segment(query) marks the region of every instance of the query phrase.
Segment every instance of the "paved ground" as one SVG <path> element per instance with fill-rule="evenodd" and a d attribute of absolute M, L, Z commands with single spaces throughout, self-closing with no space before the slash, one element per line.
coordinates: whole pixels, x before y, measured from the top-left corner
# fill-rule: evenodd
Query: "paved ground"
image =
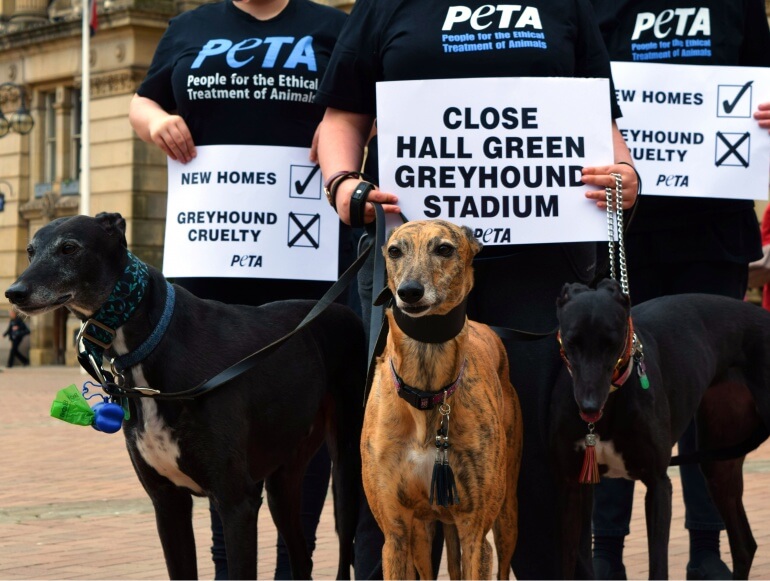
<path fill-rule="evenodd" d="M 73 383 L 81 385 L 87 378 L 74 368 L 46 367 L 42 368 L 14 368 L 0 372 L 0 574 L 0 579 L 163 579 L 167 576 L 156 532 L 152 508 L 131 467 L 121 434 L 107 435 L 88 428 L 67 424 L 49 417 L 50 404 L 57 390 Z M 751 578 L 770 580 L 770 445 L 766 444 L 746 461 L 745 503 L 759 547 Z M 637 486 L 636 512 L 626 550 L 629 579 L 647 578 L 646 536 L 643 513 L 643 486 Z M 674 516 L 670 554 L 670 574 L 673 579 L 683 578 L 688 553 L 678 473 L 672 470 L 674 486 Z M 329 501 L 321 519 L 314 571 L 316 579 L 332 579 L 336 571 L 336 541 Z M 200 578 L 213 578 L 213 568 L 209 556 L 208 503 L 197 499 L 194 512 Z M 267 510 L 261 510 L 259 525 L 259 576 L 269 580 L 273 574 L 275 533 Z M 438 578 L 448 579 L 445 568 Z M 724 554 L 728 544 L 723 534 Z"/>

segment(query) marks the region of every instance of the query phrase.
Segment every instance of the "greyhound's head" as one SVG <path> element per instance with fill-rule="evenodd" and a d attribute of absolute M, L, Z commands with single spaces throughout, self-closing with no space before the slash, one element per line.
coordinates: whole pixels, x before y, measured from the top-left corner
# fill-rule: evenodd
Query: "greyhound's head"
<path fill-rule="evenodd" d="M 5 295 L 17 310 L 29 315 L 35 315 L 65 306 L 81 318 L 90 317 L 108 298 L 127 263 L 127 245 L 125 235 L 125 221 L 119 213 L 100 213 L 96 217 L 80 216 L 59 218 L 47 224 L 36 233 L 27 248 L 29 266 L 6 291 Z"/>
<path fill-rule="evenodd" d="M 398 308 L 409 316 L 444 315 L 460 304 L 469 293 L 473 285 L 472 259 L 482 248 L 469 228 L 457 226 L 443 220 L 426 220 L 406 223 L 393 230 L 383 248 L 388 274 L 388 286 L 394 297 Z"/>
<path fill-rule="evenodd" d="M 574 396 L 580 410 L 581 417 L 588 422 L 599 421 L 608 397 L 613 374 L 620 358 L 626 349 L 630 310 L 629 298 L 622 293 L 620 285 L 615 280 L 603 280 L 594 291 L 583 284 L 565 284 L 557 301 L 557 313 L 563 352 L 572 372 Z"/>

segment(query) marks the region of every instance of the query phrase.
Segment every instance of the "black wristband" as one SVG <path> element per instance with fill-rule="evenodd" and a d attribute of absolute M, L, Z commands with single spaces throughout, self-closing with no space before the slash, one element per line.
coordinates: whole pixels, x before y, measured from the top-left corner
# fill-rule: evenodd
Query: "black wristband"
<path fill-rule="evenodd" d="M 364 181 L 358 184 L 352 194 L 350 202 L 350 223 L 351 227 L 358 228 L 364 226 L 364 218 L 367 199 L 370 193 L 376 187 L 372 184 Z"/>

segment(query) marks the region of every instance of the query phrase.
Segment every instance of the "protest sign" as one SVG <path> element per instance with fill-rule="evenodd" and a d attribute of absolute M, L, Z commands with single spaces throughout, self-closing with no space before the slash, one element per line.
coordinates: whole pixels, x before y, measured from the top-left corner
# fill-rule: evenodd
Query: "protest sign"
<path fill-rule="evenodd" d="M 322 194 L 322 177 L 318 166 L 308 161 L 309 149 L 294 147 L 217 145 L 197 147 L 197 157 L 185 165 L 169 159 L 168 184 L 168 200 L 163 271 L 168 277 L 208 277 L 265 278 L 333 281 L 338 277 L 338 251 L 339 219 Z"/>
<path fill-rule="evenodd" d="M 628 145 L 637 168 L 643 178 L 643 195 L 746 199 L 767 199 L 770 176 L 770 136 L 752 117 L 758 103 L 770 100 L 770 68 L 644 63 L 612 62 L 612 68 L 617 98 L 624 116 L 616 121 Z M 673 45 L 662 48 L 669 51 L 688 50 Z"/>
<path fill-rule="evenodd" d="M 470 227 L 484 244 L 505 244 L 589 241 L 607 239 L 606 215 L 583 195 L 589 188 L 581 183 L 581 169 L 585 166 L 612 164 L 613 160 L 608 80 L 604 79 L 548 78 L 473 78 L 417 81 L 382 82 L 377 85 L 377 111 L 380 182 L 381 189 L 398 195 L 400 208 L 409 220 L 439 218 Z"/>

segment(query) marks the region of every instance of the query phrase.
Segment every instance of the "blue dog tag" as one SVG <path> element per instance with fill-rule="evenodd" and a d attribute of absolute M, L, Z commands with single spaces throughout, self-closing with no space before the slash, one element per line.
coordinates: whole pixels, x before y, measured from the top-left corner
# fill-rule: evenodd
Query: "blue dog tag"
<path fill-rule="evenodd" d="M 107 401 L 96 404 L 93 408 L 95 415 L 92 425 L 95 430 L 107 433 L 114 433 L 121 429 L 124 416 L 124 411 L 120 405 Z"/>

